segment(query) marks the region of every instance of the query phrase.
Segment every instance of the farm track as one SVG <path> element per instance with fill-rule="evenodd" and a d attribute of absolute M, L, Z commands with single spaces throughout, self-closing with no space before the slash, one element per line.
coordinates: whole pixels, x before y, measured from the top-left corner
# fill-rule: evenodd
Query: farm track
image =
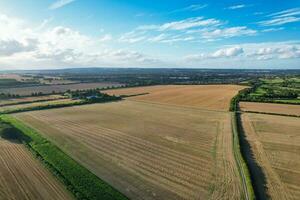
<path fill-rule="evenodd" d="M 232 139 L 230 117 L 230 113 L 224 113 L 185 109 L 174 107 L 171 112 L 168 108 L 173 107 L 128 101 L 111 105 L 85 106 L 69 109 L 54 109 L 53 112 L 46 111 L 30 112 L 15 115 L 24 122 L 42 133 L 71 156 L 112 185 L 133 199 L 163 199 L 167 197 L 174 199 L 218 199 L 222 198 L 241 199 L 241 185 L 232 150 Z M 105 160 L 111 169 L 105 172 L 101 171 L 105 166 L 99 166 L 101 160 Z M 79 150 L 69 148 L 68 143 L 62 141 L 73 141 L 78 144 Z M 209 129 L 204 127 L 205 122 L 200 118 L 205 119 L 215 127 Z M 146 113 L 150 112 L 160 112 L 160 122 L 156 117 Z M 169 127 L 170 116 L 175 117 L 178 122 Z M 113 118 L 120 122 L 117 126 L 108 123 Z M 92 160 L 87 160 L 82 156 L 90 152 Z M 130 124 L 134 122 L 139 126 L 133 127 L 127 126 L 123 127 L 122 124 Z M 85 118 L 79 117 L 82 112 L 91 113 Z M 152 132 L 157 132 L 154 138 L 148 139 L 148 135 Z M 209 112 L 209 119 L 206 115 L 199 118 L 199 114 Z M 126 189 L 123 185 L 134 177 L 136 181 L 127 183 Z M 189 125 L 179 119 L 184 116 Z M 97 113 L 100 117 L 96 117 L 96 112 L 92 108 L 100 109 Z M 205 129 L 198 132 L 196 127 L 203 127 Z M 213 148 L 216 148 L 216 157 L 213 156 Z M 140 118 L 140 114 L 144 114 L 144 118 Z M 166 130 L 165 137 L 162 130 Z M 119 115 L 114 115 L 115 110 Z M 52 129 L 46 129 L 50 125 Z M 116 173 L 114 176 L 108 173 Z M 118 180 L 118 176 L 123 180 Z M 175 129 L 178 133 L 171 130 Z"/>
<path fill-rule="evenodd" d="M 21 144 L 14 143 L 0 139 L 0 175 L 0 199 L 24 199 L 28 200 L 51 199 L 72 199 L 70 194 L 66 191 L 63 185 L 57 180 L 48 172 L 44 168 L 38 161 L 33 158 L 25 147 Z"/>

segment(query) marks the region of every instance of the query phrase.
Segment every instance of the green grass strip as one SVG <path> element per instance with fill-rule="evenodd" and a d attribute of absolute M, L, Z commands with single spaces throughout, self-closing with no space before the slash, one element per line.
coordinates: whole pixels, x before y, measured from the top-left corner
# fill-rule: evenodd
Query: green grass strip
<path fill-rule="evenodd" d="M 254 190 L 252 184 L 251 177 L 249 172 L 248 167 L 241 153 L 240 145 L 239 140 L 239 135 L 237 125 L 237 114 L 238 113 L 234 112 L 232 114 L 232 121 L 233 141 L 233 150 L 235 158 L 239 171 L 240 176 L 242 181 L 244 191 L 246 199 L 248 200 L 252 200 L 255 199 L 255 195 Z"/>
<path fill-rule="evenodd" d="M 109 200 L 124 200 L 129 198 L 122 194 L 107 183 L 102 180 L 85 168 L 78 163 L 66 154 L 48 140 L 42 137 L 38 132 L 27 126 L 20 121 L 13 117 L 8 115 L 2 115 L 0 118 L 3 121 L 13 126 L 21 132 L 27 139 L 24 141 L 31 151 L 35 153 L 51 171 L 55 175 L 62 180 L 67 187 L 74 195 L 78 199 L 82 199 L 94 200 L 98 199 Z"/>

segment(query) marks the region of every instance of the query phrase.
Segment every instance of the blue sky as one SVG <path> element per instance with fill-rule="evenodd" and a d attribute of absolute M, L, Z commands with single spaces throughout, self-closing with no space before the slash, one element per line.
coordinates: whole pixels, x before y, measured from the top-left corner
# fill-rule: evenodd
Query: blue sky
<path fill-rule="evenodd" d="M 300 68 L 300 0 L 284 1 L 280 0 L 240 1 L 204 1 L 154 0 L 150 1 L 134 0 L 29 0 L 1 0 L 0 5 L 0 69 L 39 69 L 77 67 L 156 67 L 231 68 Z"/>

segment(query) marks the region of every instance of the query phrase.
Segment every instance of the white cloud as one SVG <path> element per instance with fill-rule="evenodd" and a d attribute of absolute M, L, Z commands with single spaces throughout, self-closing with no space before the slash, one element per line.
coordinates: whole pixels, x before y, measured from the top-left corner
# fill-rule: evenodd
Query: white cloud
<path fill-rule="evenodd" d="M 144 35 L 145 31 L 139 32 L 141 31 L 132 31 L 127 33 L 126 33 L 121 36 L 118 41 L 120 42 L 131 43 L 136 43 L 144 40 L 147 38 Z"/>
<path fill-rule="evenodd" d="M 247 6 L 244 4 L 240 4 L 238 5 L 234 5 L 227 8 L 227 9 L 234 10 L 244 8 Z"/>
<path fill-rule="evenodd" d="M 112 37 L 109 33 L 98 37 L 92 37 L 70 28 L 62 26 L 52 27 L 47 27 L 47 23 L 42 23 L 42 28 L 37 28 L 29 24 L 22 20 L 8 17 L 4 15 L 0 15 L 0 65 L 3 70 L 3 66 L 8 66 L 12 67 L 16 66 L 20 67 L 28 67 L 32 68 L 37 67 L 46 67 L 87 66 L 149 66 L 157 64 L 159 60 L 135 51 L 124 49 L 108 49 L 103 43 L 107 43 L 111 41 Z"/>
<path fill-rule="evenodd" d="M 279 12 L 273 13 L 266 16 L 270 18 L 267 20 L 266 20 L 258 22 L 259 25 L 264 26 L 277 26 L 300 21 L 300 8 L 295 8 L 291 9 L 285 10 Z"/>
<path fill-rule="evenodd" d="M 281 17 L 283 18 L 278 18 L 262 21 L 257 23 L 260 25 L 265 26 L 274 26 L 283 25 L 289 23 L 296 22 L 300 21 L 300 18 L 298 17 Z"/>
<path fill-rule="evenodd" d="M 203 19 L 203 17 L 198 17 L 194 18 L 189 18 L 184 20 L 167 23 L 164 24 L 159 27 L 159 30 L 163 31 L 166 30 L 184 30 L 192 28 L 208 26 L 219 25 L 220 23 L 220 21 L 215 19 Z"/>
<path fill-rule="evenodd" d="M 266 47 L 260 48 L 256 51 L 248 56 L 253 57 L 254 57 L 259 60 L 276 59 L 285 59 L 300 58 L 300 46 L 286 45 L 285 46 L 271 47 Z"/>
<path fill-rule="evenodd" d="M 281 27 L 277 28 L 270 28 L 262 30 L 261 32 L 271 32 L 280 31 L 286 29 L 284 27 Z"/>
<path fill-rule="evenodd" d="M 110 34 L 106 34 L 98 40 L 101 42 L 107 42 L 112 40 L 112 36 Z"/>
<path fill-rule="evenodd" d="M 271 17 L 275 17 L 278 18 L 287 17 L 300 15 L 300 8 L 291 8 L 293 9 L 289 9 L 274 13 L 273 13 L 267 16 Z"/>
<path fill-rule="evenodd" d="M 185 56 L 184 60 L 189 63 L 208 62 L 212 62 L 212 60 L 222 60 L 224 61 L 229 60 L 233 61 L 233 60 L 237 61 L 250 62 L 248 63 L 259 61 L 274 61 L 282 63 L 281 60 L 288 62 L 287 60 L 300 59 L 300 41 L 289 41 L 285 42 L 279 42 L 257 43 L 248 43 L 240 44 L 237 46 L 225 46 L 222 48 L 211 53 L 201 52 L 198 54 L 194 54 Z"/>
<path fill-rule="evenodd" d="M 49 6 L 50 11 L 51 10 L 54 10 L 65 6 L 75 1 L 76 0 L 58 0 L 56 1 Z"/>
<path fill-rule="evenodd" d="M 203 53 L 191 55 L 185 56 L 185 60 L 189 62 L 191 62 L 208 59 L 214 59 L 227 58 L 231 58 L 236 57 L 244 53 L 244 49 L 238 46 L 233 46 L 235 47 L 223 48 L 225 49 L 220 49 L 212 53 Z"/>
<path fill-rule="evenodd" d="M 217 19 L 211 18 L 207 19 L 203 17 L 194 17 L 176 21 L 174 21 L 161 24 L 143 25 L 139 26 L 132 31 L 125 33 L 119 37 L 119 41 L 127 43 L 150 42 L 168 43 L 171 44 L 177 42 L 187 41 L 192 42 L 203 42 L 214 41 L 227 38 L 235 37 L 248 36 L 252 36 L 257 34 L 257 31 L 249 28 L 245 26 L 229 27 L 224 27 L 226 23 Z"/>
<path fill-rule="evenodd" d="M 182 9 L 184 11 L 197 11 L 201 9 L 205 8 L 209 5 L 205 4 L 194 4 L 192 5 L 191 5 Z"/>
<path fill-rule="evenodd" d="M 239 26 L 241 27 L 233 27 L 221 29 L 207 30 L 200 30 L 199 33 L 200 33 L 202 38 L 207 39 L 212 39 L 227 38 L 245 36 L 251 36 L 257 34 L 257 31 L 252 29 L 248 29 L 248 28 L 244 26 Z"/>
<path fill-rule="evenodd" d="M 3 56 L 9 56 L 13 55 L 17 53 L 28 52 L 34 51 L 37 47 L 37 40 L 33 39 L 28 39 L 24 41 L 10 40 L 0 40 L 0 57 Z"/>
<path fill-rule="evenodd" d="M 172 11 L 167 14 L 172 14 L 180 12 L 191 11 L 197 11 L 207 7 L 209 5 L 205 4 L 192 4 L 192 5 L 182 8 L 175 10 Z"/>
<path fill-rule="evenodd" d="M 174 30 L 185 30 L 193 28 L 209 26 L 216 26 L 221 24 L 221 21 L 212 18 L 206 19 L 205 19 L 202 17 L 192 17 L 194 18 L 189 18 L 182 20 L 170 22 L 159 25 L 146 25 L 140 26 L 136 29 L 139 30 L 155 30 L 159 31 Z"/>
<path fill-rule="evenodd" d="M 212 59 L 213 58 L 233 57 L 237 56 L 243 53 L 244 52 L 243 48 L 239 47 L 229 47 L 231 48 L 222 49 L 218 50 L 212 54 L 211 55 Z"/>

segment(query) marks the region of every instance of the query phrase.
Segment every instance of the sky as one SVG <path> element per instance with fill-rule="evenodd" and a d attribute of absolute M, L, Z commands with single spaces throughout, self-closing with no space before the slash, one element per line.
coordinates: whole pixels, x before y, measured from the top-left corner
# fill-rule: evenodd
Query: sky
<path fill-rule="evenodd" d="M 0 0 L 0 70 L 33 69 L 50 69 L 84 67 L 104 67 L 201 68 L 276 69 L 300 69 L 300 0 L 251 0 L 246 1 L 218 0 L 102 0 Z"/>

